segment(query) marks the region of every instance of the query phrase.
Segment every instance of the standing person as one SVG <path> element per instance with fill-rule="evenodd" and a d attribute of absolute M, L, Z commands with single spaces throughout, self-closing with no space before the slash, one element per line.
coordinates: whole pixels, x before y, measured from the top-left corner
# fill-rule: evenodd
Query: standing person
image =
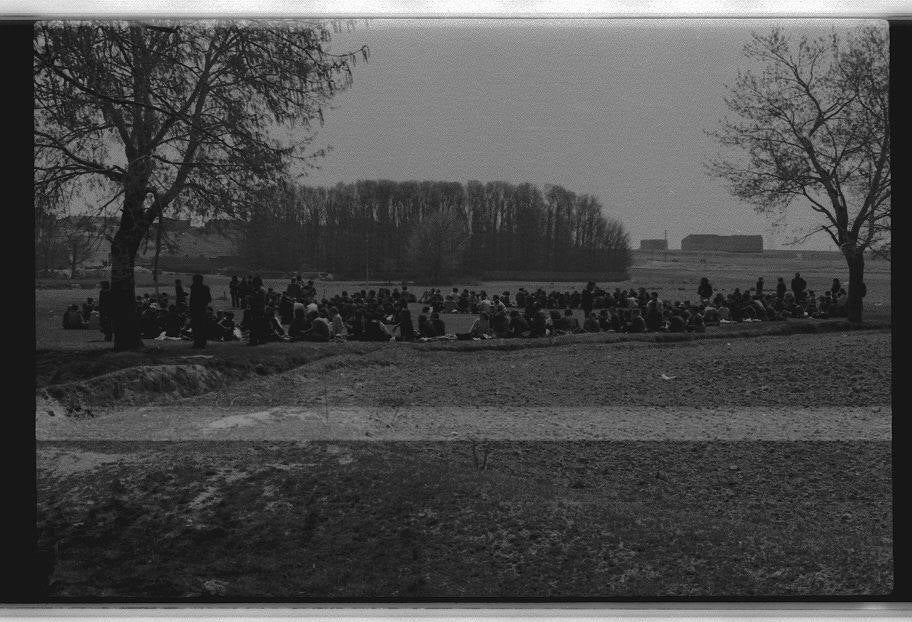
<path fill-rule="evenodd" d="M 782 301 L 785 295 L 787 288 L 785 283 L 783 277 L 778 277 L 776 288 L 776 295 L 778 300 Z"/>
<path fill-rule="evenodd" d="M 229 288 L 231 300 L 231 304 L 232 308 L 240 308 L 239 281 L 237 275 L 233 275 L 229 284 Z"/>
<path fill-rule="evenodd" d="M 100 329 L 104 336 L 104 340 L 108 342 L 112 341 L 113 333 L 111 315 L 111 289 L 109 280 L 100 282 L 100 290 L 98 298 L 98 305 Z"/>
<path fill-rule="evenodd" d="M 593 307 L 593 297 L 595 286 L 595 282 L 589 281 L 580 296 L 580 306 L 584 313 L 584 318 L 589 318 Z"/>
<path fill-rule="evenodd" d="M 250 293 L 251 289 L 251 284 L 246 275 L 242 277 L 242 278 L 238 285 L 239 308 L 245 308 L 247 305 L 247 299 Z"/>
<path fill-rule="evenodd" d="M 190 309 L 191 323 L 194 342 L 193 348 L 202 348 L 206 347 L 209 328 L 208 307 L 212 300 L 210 288 L 203 283 L 203 276 L 199 274 L 195 274 L 192 280 L 192 284 L 190 290 Z"/>
<path fill-rule="evenodd" d="M 764 279 L 761 275 L 757 280 L 755 288 L 755 294 L 754 298 L 762 300 L 764 288 Z"/>
<path fill-rule="evenodd" d="M 707 277 L 702 277 L 699 284 L 698 289 L 698 295 L 701 300 L 711 300 L 713 293 L 713 288 L 709 282 Z"/>
<path fill-rule="evenodd" d="M 187 308 L 187 294 L 183 288 L 181 279 L 175 279 L 175 292 L 176 306 L 178 310 L 182 310 Z"/>
<path fill-rule="evenodd" d="M 806 288 L 806 282 L 800 275 L 800 273 L 796 272 L 794 277 L 791 282 L 791 289 L 795 296 L 796 302 L 802 302 Z"/>
<path fill-rule="evenodd" d="M 415 338 L 415 334 L 410 312 L 406 304 L 403 303 L 398 313 L 397 321 L 400 331 L 399 341 L 413 341 Z"/>
<path fill-rule="evenodd" d="M 250 288 L 245 316 L 248 326 L 249 336 L 247 345 L 258 345 L 262 343 L 266 340 L 265 332 L 267 319 L 265 314 L 266 300 L 266 293 L 262 285 L 262 280 L 259 276 L 255 276 L 250 284 Z"/>
<path fill-rule="evenodd" d="M 831 295 L 835 298 L 837 298 L 842 288 L 841 283 L 839 278 L 834 278 L 832 283 L 831 290 Z"/>

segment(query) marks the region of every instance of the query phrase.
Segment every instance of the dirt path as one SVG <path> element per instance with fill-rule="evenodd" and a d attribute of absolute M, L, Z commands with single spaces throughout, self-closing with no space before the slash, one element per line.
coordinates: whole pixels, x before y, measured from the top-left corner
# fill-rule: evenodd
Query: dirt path
<path fill-rule="evenodd" d="M 782 440 L 891 440 L 891 409 L 888 405 L 859 407 L 785 408 L 763 407 L 700 408 L 633 406 L 622 407 L 570 408 L 394 407 L 329 406 L 325 408 L 275 407 L 265 409 L 162 407 L 129 408 L 100 413 L 89 420 L 38 414 L 36 433 L 39 441 L 78 440 L 174 441 L 195 440 L 246 440 L 297 441 L 330 440 L 421 441 L 480 440 Z"/>

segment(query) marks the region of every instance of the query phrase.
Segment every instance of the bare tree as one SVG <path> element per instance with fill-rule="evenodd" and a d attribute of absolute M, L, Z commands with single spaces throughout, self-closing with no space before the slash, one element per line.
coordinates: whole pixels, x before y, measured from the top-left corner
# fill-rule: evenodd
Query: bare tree
<path fill-rule="evenodd" d="M 723 120 L 719 130 L 710 133 L 731 151 L 710 164 L 710 172 L 726 180 L 733 195 L 753 204 L 759 212 L 772 214 L 796 203 L 820 214 L 820 225 L 807 235 L 825 231 L 845 256 L 849 271 L 848 316 L 851 322 L 860 324 L 862 312 L 864 253 L 889 243 L 891 178 L 888 103 L 888 49 L 885 29 L 866 25 L 843 39 L 836 34 L 813 40 L 804 37 L 794 43 L 777 29 L 766 35 L 755 34 L 744 50 L 745 56 L 762 67 L 757 71 L 741 72 L 725 103 L 737 118 Z"/>
<path fill-rule="evenodd" d="M 47 193 L 35 193 L 35 247 L 36 267 L 42 275 L 48 276 L 51 270 L 55 268 L 62 251 L 59 238 L 60 226 L 57 210 L 57 200 L 54 195 Z"/>
<path fill-rule="evenodd" d="M 94 255 L 102 244 L 103 238 L 100 231 L 95 226 L 90 216 L 86 215 L 68 216 L 59 228 L 60 232 L 60 241 L 62 248 L 66 255 L 70 270 L 70 275 L 73 279 L 77 274 L 79 266 Z"/>
<path fill-rule="evenodd" d="M 179 195 L 186 206 L 201 214 L 244 215 L 258 189 L 285 175 L 292 160 L 306 164 L 323 152 L 303 152 L 313 136 L 311 122 L 322 117 L 322 105 L 350 82 L 356 53 L 334 54 L 328 50 L 331 34 L 322 24 L 246 24 L 234 20 L 229 23 L 195 22 L 169 23 L 38 23 L 34 33 L 36 185 L 53 185 L 86 178 L 97 180 L 100 194 L 122 195 L 118 229 L 111 238 L 112 317 L 116 350 L 135 348 L 142 344 L 134 305 L 134 268 L 137 249 L 153 223 Z M 366 46 L 359 53 L 366 60 Z"/>

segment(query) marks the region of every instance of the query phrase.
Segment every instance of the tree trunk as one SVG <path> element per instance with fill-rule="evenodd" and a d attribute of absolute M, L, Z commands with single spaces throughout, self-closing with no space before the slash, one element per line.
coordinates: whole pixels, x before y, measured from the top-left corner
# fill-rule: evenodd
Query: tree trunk
<path fill-rule="evenodd" d="M 135 258 L 139 243 L 137 236 L 127 231 L 122 226 L 113 239 L 111 249 L 111 317 L 114 336 L 114 350 L 120 351 L 142 348 L 140 325 L 135 304 L 135 287 L 134 274 Z"/>
<path fill-rule="evenodd" d="M 71 280 L 75 278 L 77 274 L 78 256 L 77 248 L 74 246 L 71 247 L 70 264 L 71 269 L 70 278 Z"/>
<path fill-rule="evenodd" d="M 862 251 L 851 251 L 845 253 L 845 255 L 849 270 L 849 281 L 847 305 L 847 313 L 850 324 L 855 325 L 860 325 L 862 321 L 863 302 L 862 291 L 864 264 L 864 256 Z"/>
<path fill-rule="evenodd" d="M 157 297 L 159 293 L 159 260 L 161 251 L 162 241 L 163 215 L 159 215 L 158 224 L 156 231 L 156 243 L 153 261 L 153 279 L 155 287 L 155 293 Z"/>

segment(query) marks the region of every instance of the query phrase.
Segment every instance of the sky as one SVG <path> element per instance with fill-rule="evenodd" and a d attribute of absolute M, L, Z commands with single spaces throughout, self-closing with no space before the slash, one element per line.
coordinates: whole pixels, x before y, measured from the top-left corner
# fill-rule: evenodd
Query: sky
<path fill-rule="evenodd" d="M 370 62 L 356 64 L 352 87 L 334 97 L 312 146 L 332 148 L 305 180 L 309 185 L 330 185 L 363 179 L 532 182 L 540 187 L 555 183 L 575 192 L 596 195 L 607 213 L 625 224 L 635 249 L 641 239 L 668 237 L 670 248 L 680 248 L 680 239 L 691 233 L 763 234 L 766 248 L 780 248 L 814 224 L 812 212 L 796 203 L 775 231 L 771 220 L 729 195 L 722 181 L 706 174 L 705 164 L 718 152 L 718 145 L 704 132 L 714 129 L 725 114 L 724 98 L 739 69 L 751 67 L 741 54 L 752 30 L 765 31 L 777 24 L 788 34 L 816 36 L 856 26 L 861 22 L 844 20 L 492 20 L 371 19 L 333 36 L 332 49 L 337 52 L 369 45 Z M 832 250 L 832 240 L 820 233 L 794 248 Z"/>

